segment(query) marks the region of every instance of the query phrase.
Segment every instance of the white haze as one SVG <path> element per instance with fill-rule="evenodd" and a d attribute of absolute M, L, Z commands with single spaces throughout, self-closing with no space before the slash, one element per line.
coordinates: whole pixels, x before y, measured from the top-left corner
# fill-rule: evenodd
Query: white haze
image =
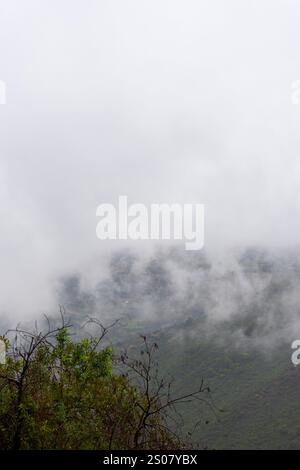
<path fill-rule="evenodd" d="M 46 0 L 8 1 L 0 0 L 0 77 L 7 85 L 7 104 L 0 107 L 0 246 L 1 262 L 0 313 L 14 318 L 33 317 L 43 311 L 55 310 L 58 300 L 54 294 L 57 279 L 74 272 L 83 273 L 90 283 L 107 274 L 103 257 L 118 246 L 96 240 L 96 207 L 103 202 L 116 203 L 119 194 L 126 194 L 131 202 L 198 202 L 206 205 L 206 249 L 214 259 L 224 258 L 230 247 L 262 246 L 273 249 L 298 246 L 300 224 L 300 144 L 300 107 L 291 103 L 291 83 L 300 78 L 300 2 L 288 0 L 101 0 Z M 141 252 L 145 249 L 137 244 L 136 249 Z M 225 311 L 212 313 L 222 316 Z"/>

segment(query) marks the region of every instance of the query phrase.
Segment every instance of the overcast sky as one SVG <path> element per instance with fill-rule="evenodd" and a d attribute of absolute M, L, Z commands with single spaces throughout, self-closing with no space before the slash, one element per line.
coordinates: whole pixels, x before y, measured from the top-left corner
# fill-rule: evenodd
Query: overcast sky
<path fill-rule="evenodd" d="M 103 202 L 116 203 L 119 194 L 126 194 L 132 203 L 171 202 L 198 202 L 206 205 L 206 246 L 213 251 L 232 245 L 292 246 L 299 244 L 300 214 L 300 105 L 293 105 L 291 99 L 291 83 L 300 78 L 300 4 L 298 0 L 80 0 L 0 0 L 0 79 L 7 83 L 7 105 L 0 105 L 0 280 L 0 312 L 37 312 L 51 305 L 53 281 L 64 272 L 89 270 L 90 265 L 108 246 L 96 239 L 96 207 Z"/>

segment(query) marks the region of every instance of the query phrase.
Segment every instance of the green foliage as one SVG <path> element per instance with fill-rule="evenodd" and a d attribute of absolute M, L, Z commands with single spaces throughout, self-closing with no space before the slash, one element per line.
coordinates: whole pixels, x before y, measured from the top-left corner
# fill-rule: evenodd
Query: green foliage
<path fill-rule="evenodd" d="M 125 449 L 136 448 L 136 443 L 140 442 L 139 446 L 147 448 L 171 448 L 175 446 L 174 441 L 166 427 L 162 416 L 154 413 L 149 420 L 147 431 L 147 442 L 135 439 L 141 430 L 143 404 L 146 399 L 142 390 L 133 385 L 126 375 L 119 375 L 113 372 L 113 352 L 111 347 L 100 348 L 98 338 L 83 339 L 76 341 L 72 340 L 68 327 L 61 327 L 53 334 L 46 335 L 17 332 L 17 337 L 12 345 L 8 344 L 9 352 L 6 365 L 0 366 L 0 449 Z"/>
<path fill-rule="evenodd" d="M 72 372 L 76 376 L 77 380 L 82 381 L 98 377 L 105 377 L 112 374 L 112 348 L 108 347 L 101 351 L 96 351 L 98 340 L 94 338 L 90 339 L 84 339 L 80 342 L 72 342 L 67 328 L 63 328 L 58 333 L 56 337 L 57 344 L 53 350 L 52 355 L 52 359 L 54 362 L 58 360 L 60 365 L 64 371 Z"/>

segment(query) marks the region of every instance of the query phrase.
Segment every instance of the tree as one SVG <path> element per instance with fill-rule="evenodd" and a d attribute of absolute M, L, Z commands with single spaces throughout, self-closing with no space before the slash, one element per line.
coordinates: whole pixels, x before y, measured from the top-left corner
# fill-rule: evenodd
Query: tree
<path fill-rule="evenodd" d="M 208 389 L 202 385 L 193 393 L 173 398 L 171 391 L 172 382 L 159 377 L 158 366 L 154 358 L 157 348 L 157 344 L 148 344 L 147 337 L 142 337 L 143 345 L 139 359 L 130 359 L 127 353 L 122 354 L 120 358 L 115 358 L 111 347 L 103 344 L 103 340 L 112 325 L 105 327 L 97 320 L 88 320 L 100 328 L 100 334 L 89 338 L 73 339 L 71 325 L 66 323 L 62 314 L 60 326 L 53 325 L 47 318 L 47 328 L 43 331 L 39 331 L 37 326 L 33 332 L 18 328 L 6 333 L 5 338 L 7 346 L 7 363 L 0 366 L 0 449 L 169 449 L 180 448 L 184 446 L 182 439 L 172 424 L 178 415 L 177 406 L 188 401 L 207 402 Z M 117 372 L 116 367 L 121 365 L 123 369 Z"/>

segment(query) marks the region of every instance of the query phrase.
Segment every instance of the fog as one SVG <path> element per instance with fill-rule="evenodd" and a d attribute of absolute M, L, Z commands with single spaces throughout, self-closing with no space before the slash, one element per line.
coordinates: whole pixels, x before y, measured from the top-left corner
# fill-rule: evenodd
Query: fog
<path fill-rule="evenodd" d="M 256 246 L 273 250 L 297 250 L 300 225 L 300 179 L 299 142 L 300 105 L 292 105 L 291 85 L 300 75 L 299 2 L 286 0 L 240 1 L 118 0 L 81 2 L 76 0 L 9 1 L 0 0 L 0 79 L 6 83 L 7 103 L 0 106 L 0 209 L 1 223 L 0 246 L 1 261 L 0 314 L 15 319 L 31 318 L 44 311 L 54 311 L 60 299 L 57 293 L 62 279 L 79 274 L 90 289 L 109 275 L 110 252 L 127 249 L 126 243 L 100 241 L 96 237 L 96 207 L 103 202 L 117 203 L 118 195 L 125 194 L 131 203 L 204 203 L 206 212 L 205 251 L 216 262 L 224 263 L 233 250 Z M 215 308 L 210 315 L 221 318 L 233 310 L 223 302 L 222 312 Z M 154 249 L 150 243 L 134 246 L 139 256 Z M 185 272 L 174 269 L 182 283 L 186 282 Z M 151 301 L 143 313 L 151 316 L 153 305 Z"/>

